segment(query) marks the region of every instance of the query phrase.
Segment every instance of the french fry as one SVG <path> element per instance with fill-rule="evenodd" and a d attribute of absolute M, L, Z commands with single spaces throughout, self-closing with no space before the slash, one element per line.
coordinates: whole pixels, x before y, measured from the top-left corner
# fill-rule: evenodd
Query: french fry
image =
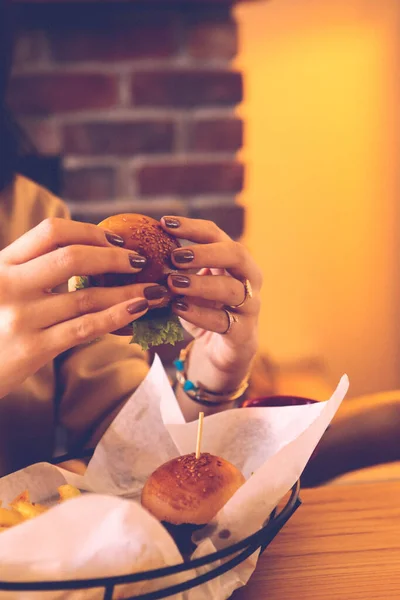
<path fill-rule="evenodd" d="M 47 507 L 38 503 L 36 503 L 33 505 L 38 514 L 43 514 L 43 513 L 48 511 L 49 509 L 49 507 Z"/>
<path fill-rule="evenodd" d="M 14 510 L 20 514 L 24 520 L 32 519 L 38 516 L 47 510 L 47 508 L 40 505 L 35 505 L 29 502 L 27 502 L 20 500 L 22 501 L 15 502 L 13 505 Z"/>
<path fill-rule="evenodd" d="M 0 533 L 27 520 L 37 517 L 47 511 L 49 508 L 38 503 L 32 503 L 30 500 L 30 494 L 28 490 L 24 490 L 9 504 L 10 508 L 2 508 L 2 503 L 0 500 Z M 66 483 L 58 488 L 60 502 L 66 501 L 80 495 L 81 493 L 77 488 Z"/>
<path fill-rule="evenodd" d="M 75 487 L 71 485 L 67 484 L 66 484 L 59 487 L 58 490 L 60 498 L 60 502 L 62 502 L 73 498 L 81 495 L 81 492 Z"/>
<path fill-rule="evenodd" d="M 10 506 L 13 506 L 20 501 L 26 502 L 30 503 L 30 495 L 28 490 L 26 490 L 22 492 L 10 503 Z"/>
<path fill-rule="evenodd" d="M 14 509 L 10 509 L 0 508 L 0 527 L 11 527 L 20 523 L 24 520 L 21 514 Z"/>

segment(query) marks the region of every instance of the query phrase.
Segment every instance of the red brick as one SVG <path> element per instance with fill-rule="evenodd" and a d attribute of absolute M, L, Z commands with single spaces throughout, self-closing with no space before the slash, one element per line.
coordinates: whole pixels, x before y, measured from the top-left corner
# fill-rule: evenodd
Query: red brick
<path fill-rule="evenodd" d="M 173 71 L 163 70 L 161 71 L 147 71 L 139 72 L 134 76 L 132 85 L 133 103 L 139 106 L 162 106 L 185 107 L 214 105 L 218 106 L 235 105 L 242 101 L 242 75 L 237 72 L 218 70 L 203 70 L 199 71 L 191 70 L 181 70 Z"/>
<path fill-rule="evenodd" d="M 26 114 L 43 114 L 73 111 L 87 109 L 97 109 L 113 107 L 118 103 L 118 79 L 111 75 L 65 73 L 67 74 L 41 74 L 33 76 L 17 76 L 12 80 L 9 97 L 10 105 L 15 112 Z"/>
<path fill-rule="evenodd" d="M 239 239 L 243 233 L 244 229 L 244 224 L 245 212 L 243 206 L 236 204 L 229 205 L 223 204 L 218 205 L 193 208 L 190 212 L 189 217 L 209 220 L 213 221 L 233 239 Z"/>
<path fill-rule="evenodd" d="M 66 153 L 75 153 L 83 155 L 101 155 L 108 154 L 124 156 L 130 156 L 141 153 L 147 153 L 151 154 L 169 152 L 173 149 L 174 141 L 174 124 L 170 121 L 141 121 L 131 121 L 78 123 L 64 127 L 64 148 Z"/>
<path fill-rule="evenodd" d="M 49 119 L 32 120 L 30 117 L 25 119 L 21 119 L 21 126 L 23 130 L 27 135 L 31 142 L 32 141 L 34 146 L 41 155 L 60 155 L 62 152 L 62 147 L 60 131 L 59 127 L 53 120 Z"/>
<path fill-rule="evenodd" d="M 171 164 L 165 163 L 145 165 L 137 173 L 138 192 L 143 196 L 175 194 L 180 195 L 196 195 L 212 193 L 236 193 L 241 191 L 243 186 L 243 167 L 240 163 L 232 161 L 204 163 L 187 163 L 183 162 Z"/>
<path fill-rule="evenodd" d="M 224 60 L 228 61 L 234 58 L 237 53 L 238 47 L 238 40 L 236 23 L 228 21 L 224 23 L 220 22 L 196 23 L 189 29 L 187 45 L 188 51 L 191 56 L 196 59 L 209 60 Z"/>
<path fill-rule="evenodd" d="M 43 31 L 33 29 L 31 30 L 20 30 L 16 38 L 16 42 L 14 47 L 13 62 L 13 66 L 17 68 L 42 62 L 47 59 L 47 50 L 46 39 Z"/>
<path fill-rule="evenodd" d="M 110 167 L 84 167 L 65 171 L 64 170 L 62 196 L 67 200 L 74 200 L 91 201 L 106 200 L 115 197 L 116 183 L 116 179 L 114 169 Z"/>
<path fill-rule="evenodd" d="M 70 29 L 55 30 L 51 37 L 51 51 L 54 59 L 61 62 L 72 61 L 109 61 L 144 58 L 162 58 L 172 56 L 177 53 L 177 46 L 172 25 L 167 21 L 166 23 L 142 24 L 119 23 L 117 28 L 115 24 L 84 28 L 74 27 Z"/>
<path fill-rule="evenodd" d="M 241 148 L 243 143 L 243 124 L 240 119 L 232 118 L 227 118 L 223 119 L 205 119 L 189 122 L 188 145 L 188 149 L 193 151 L 206 152 L 210 151 L 213 152 L 235 152 Z"/>

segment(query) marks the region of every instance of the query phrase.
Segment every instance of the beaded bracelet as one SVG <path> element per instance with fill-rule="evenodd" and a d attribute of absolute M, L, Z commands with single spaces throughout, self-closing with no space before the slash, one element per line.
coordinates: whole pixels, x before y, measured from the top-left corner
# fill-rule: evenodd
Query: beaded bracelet
<path fill-rule="evenodd" d="M 249 386 L 250 372 L 235 390 L 227 392 L 213 392 L 197 385 L 193 382 L 187 379 L 186 372 L 186 361 L 194 341 L 192 341 L 187 347 L 181 350 L 179 357 L 174 363 L 176 370 L 176 377 L 177 381 L 190 399 L 202 405 L 210 407 L 214 407 L 234 402 L 244 395 Z"/>

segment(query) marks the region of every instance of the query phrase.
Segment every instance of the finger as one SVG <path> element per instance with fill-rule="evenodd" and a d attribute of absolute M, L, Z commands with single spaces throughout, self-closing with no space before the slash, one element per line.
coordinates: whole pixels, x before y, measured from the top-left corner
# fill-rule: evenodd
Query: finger
<path fill-rule="evenodd" d="M 128 325 L 142 316 L 147 312 L 149 304 L 145 298 L 136 298 L 124 302 L 97 313 L 87 314 L 78 318 L 70 320 L 48 328 L 43 331 L 45 339 L 44 343 L 49 347 L 57 354 L 59 354 L 77 345 L 90 342 L 105 334 L 113 332 Z"/>
<path fill-rule="evenodd" d="M 64 246 L 73 245 L 86 245 L 108 247 L 111 245 L 123 246 L 124 240 L 112 232 L 106 232 L 102 229 L 92 224 L 82 223 L 60 218 L 48 218 L 13 242 L 13 243 L 0 252 L 1 259 L 11 264 L 21 264 Z"/>
<path fill-rule="evenodd" d="M 209 308 L 200 306 L 193 303 L 186 297 L 174 300 L 172 307 L 173 312 L 189 323 L 198 328 L 204 329 L 204 330 L 221 334 L 225 334 L 227 332 L 229 325 L 229 320 L 227 314 L 223 309 Z"/>
<path fill-rule="evenodd" d="M 207 299 L 196 297 L 192 297 L 194 298 L 190 298 L 190 303 L 196 305 L 200 307 L 213 308 L 217 308 L 219 309 L 224 307 L 223 303 L 218 303 L 214 301 L 210 300 L 205 300 Z M 180 297 L 183 297 L 181 292 Z"/>
<path fill-rule="evenodd" d="M 239 279 L 249 279 L 253 288 L 258 290 L 261 286 L 261 274 L 258 268 L 247 249 L 242 244 L 232 241 L 227 242 L 221 242 L 191 246 L 174 250 L 171 255 L 173 263 L 178 269 L 193 269 L 198 270 L 202 268 L 214 268 L 227 270 L 230 274 Z"/>
<path fill-rule="evenodd" d="M 217 226 L 214 222 L 206 220 L 185 218 L 185 217 L 166 216 L 161 219 L 161 224 L 164 230 L 179 238 L 189 240 L 198 243 L 204 243 L 204 244 L 230 240 L 229 236 Z"/>
<path fill-rule="evenodd" d="M 197 275 L 173 274 L 168 277 L 168 285 L 172 292 L 176 294 L 183 294 L 189 297 L 196 297 L 221 303 L 225 305 L 232 306 L 239 305 L 245 299 L 245 290 L 242 282 L 232 277 L 225 275 L 203 275 L 205 276 Z"/>
<path fill-rule="evenodd" d="M 107 288 L 89 288 L 70 293 L 56 294 L 50 294 L 35 303 L 32 310 L 37 328 L 44 328 L 87 314 L 99 312 L 133 298 L 144 297 L 148 302 L 150 308 L 159 306 L 166 302 L 170 296 L 169 290 L 162 285 L 135 284 L 126 286 Z"/>
<path fill-rule="evenodd" d="M 109 273 L 138 273 L 146 263 L 146 259 L 131 251 L 118 248 L 98 248 L 91 246 L 74 245 L 60 248 L 17 267 L 22 281 L 31 288 L 39 289 L 53 289 L 57 286 L 68 281 L 73 276 L 77 274 L 94 275 Z"/>

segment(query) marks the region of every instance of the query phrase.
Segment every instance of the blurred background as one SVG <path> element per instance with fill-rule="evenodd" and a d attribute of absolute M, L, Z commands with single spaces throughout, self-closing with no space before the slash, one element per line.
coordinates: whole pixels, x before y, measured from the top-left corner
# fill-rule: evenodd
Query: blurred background
<path fill-rule="evenodd" d="M 20 168 L 67 200 L 74 218 L 95 222 L 110 214 L 124 211 L 141 212 L 158 217 L 166 213 L 213 219 L 231 235 L 248 245 L 265 274 L 257 391 L 288 391 L 325 399 L 343 372 L 350 374 L 352 396 L 400 387 L 399 323 L 400 319 L 399 109 L 400 3 L 396 0 L 286 0 L 232 2 L 228 0 L 136 1 L 18 0 L 18 35 L 10 102 L 38 151 L 28 150 Z"/>
<path fill-rule="evenodd" d="M 246 124 L 246 136 L 242 155 L 246 166 L 246 183 L 241 197 L 247 209 L 245 239 L 265 273 L 264 306 L 261 323 L 262 345 L 280 364 L 314 357 L 325 362 L 328 381 L 333 384 L 344 371 L 350 375 L 351 395 L 400 387 L 399 340 L 399 258 L 400 254 L 399 183 L 399 111 L 400 3 L 395 0 L 274 0 L 238 5 L 236 11 L 240 34 L 240 50 L 236 63 L 245 75 L 245 101 L 240 110 Z"/>

